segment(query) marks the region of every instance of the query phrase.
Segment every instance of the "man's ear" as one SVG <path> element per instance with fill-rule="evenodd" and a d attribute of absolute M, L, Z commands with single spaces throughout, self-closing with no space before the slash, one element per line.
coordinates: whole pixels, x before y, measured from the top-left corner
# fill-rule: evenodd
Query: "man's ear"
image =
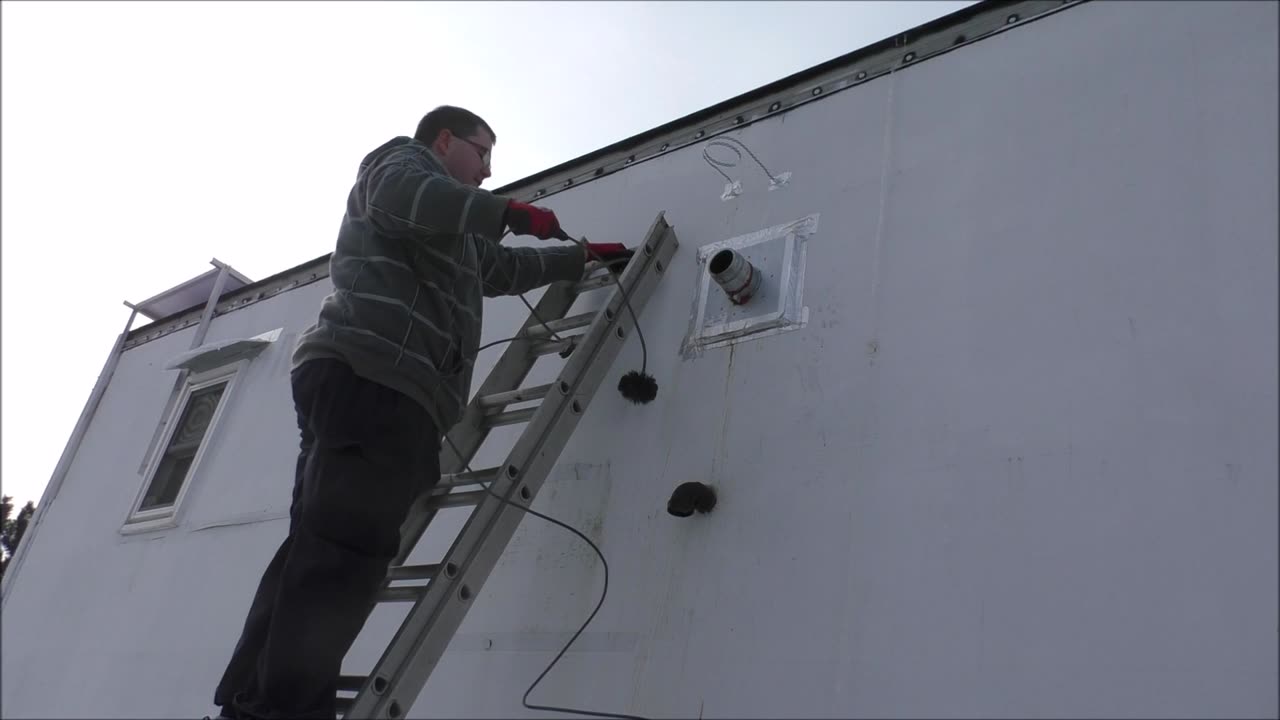
<path fill-rule="evenodd" d="M 443 156 L 452 139 L 453 135 L 447 128 L 441 130 L 436 137 L 431 146 L 432 150 L 439 155 Z"/>

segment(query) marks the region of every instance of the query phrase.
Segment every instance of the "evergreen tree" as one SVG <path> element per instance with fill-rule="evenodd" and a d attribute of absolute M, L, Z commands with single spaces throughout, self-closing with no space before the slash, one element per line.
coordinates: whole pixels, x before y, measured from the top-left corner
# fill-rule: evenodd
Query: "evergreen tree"
<path fill-rule="evenodd" d="M 29 501 L 22 507 L 15 518 L 10 518 L 13 507 L 12 498 L 4 495 L 0 501 L 0 577 L 2 577 L 6 568 L 27 528 L 35 509 L 34 503 Z"/>

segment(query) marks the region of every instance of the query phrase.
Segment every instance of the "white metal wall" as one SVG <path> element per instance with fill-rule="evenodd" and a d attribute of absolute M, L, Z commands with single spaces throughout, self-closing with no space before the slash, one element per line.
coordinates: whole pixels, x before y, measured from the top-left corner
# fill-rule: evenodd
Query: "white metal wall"
<path fill-rule="evenodd" d="M 209 433 L 210 446 L 198 469 L 178 528 L 130 537 L 119 533 L 142 482 L 139 469 L 173 386 L 175 372 L 163 370 L 164 363 L 188 349 L 195 328 L 168 335 L 124 354 L 66 479 L 32 543 L 4 610 L 0 709 L 6 717 L 199 717 L 207 711 L 212 697 L 208 676 L 219 673 L 233 642 L 242 591 L 260 569 L 258 559 L 283 538 L 284 521 L 265 521 L 287 515 L 296 440 L 287 379 L 290 346 L 327 290 L 327 283 L 316 283 L 214 320 L 205 341 L 212 342 L 284 328 L 281 339 L 253 362 L 225 403 L 224 419 Z"/>
<path fill-rule="evenodd" d="M 738 169 L 745 195 L 723 203 L 723 180 L 690 148 L 548 198 L 570 232 L 634 245 L 664 209 L 683 247 L 641 319 L 660 392 L 654 404 L 634 407 L 604 385 L 535 505 L 596 539 L 610 562 L 610 597 L 595 622 L 534 695 L 533 702 L 652 716 L 1276 717 L 1277 709 L 1277 71 L 1274 3 L 1089 3 L 750 127 L 738 135 L 791 184 L 773 193 L 748 159 Z M 260 572 L 283 532 L 295 443 L 283 346 L 256 360 L 179 529 L 125 540 L 115 533 L 137 489 L 136 468 L 172 379 L 158 367 L 190 342 L 182 332 L 127 353 L 5 610 L 3 713 L 7 716 L 180 716 L 205 712 Z M 416 717 L 543 717 L 519 707 L 523 691 L 595 605 L 603 574 L 596 557 L 563 529 L 527 519 L 412 713 Z M 806 329 L 682 359 L 678 353 L 694 295 L 696 247 L 814 214 L 821 220 L 808 245 Z M 216 320 L 209 340 L 307 325 L 326 286 L 321 282 Z M 679 520 L 664 513 L 670 490 L 688 479 L 715 484 L 721 501 L 713 515 Z M 379 611 L 348 658 L 346 672 L 368 672 L 400 612 Z M 517 300 L 490 303 L 486 341 L 508 335 L 525 314 Z M 640 363 L 634 338 L 615 367 L 616 376 Z M 484 353 L 476 384 L 498 352 Z M 444 548 L 432 535 L 422 555 Z M 489 446 L 475 466 L 498 459 Z"/>

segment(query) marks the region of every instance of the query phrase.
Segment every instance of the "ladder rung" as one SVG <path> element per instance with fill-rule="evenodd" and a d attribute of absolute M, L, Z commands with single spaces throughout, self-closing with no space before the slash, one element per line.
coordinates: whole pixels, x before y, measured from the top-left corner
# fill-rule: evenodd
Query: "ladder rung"
<path fill-rule="evenodd" d="M 593 262 L 580 278 L 550 287 L 522 327 L 520 341 L 508 346 L 468 408 L 465 421 L 449 431 L 455 457 L 446 458 L 449 471 L 467 468 L 495 425 L 530 421 L 497 469 L 443 475 L 435 487 L 416 499 L 402 530 L 403 540 L 393 565 L 408 564 L 413 545 L 442 508 L 465 508 L 469 516 L 447 553 L 449 571 L 413 587 L 387 587 L 378 594 L 381 599 L 415 601 L 353 701 L 339 701 L 344 718 L 399 718 L 411 707 L 466 618 L 469 605 L 506 552 L 525 515 L 506 506 L 523 504 L 504 499 L 513 492 L 527 501 L 549 477 L 581 418 L 581 408 L 562 412 L 560 388 L 570 389 L 585 404 L 610 377 L 610 366 L 622 351 L 612 327 L 619 298 L 592 313 L 566 317 L 576 300 L 575 288 L 606 287 L 614 281 L 605 265 Z M 637 314 L 642 312 L 680 243 L 663 213 L 659 213 L 645 238 L 643 249 L 617 280 Z M 535 388 L 544 399 L 536 400 L 530 390 L 516 390 L 540 360 L 536 356 L 558 352 L 569 360 L 549 387 Z M 538 412 L 536 402 L 553 402 L 547 412 Z M 548 328 L 538 322 L 537 315 L 555 319 Z M 595 322 L 601 311 L 610 322 Z M 485 501 L 492 494 L 497 502 Z"/>
<path fill-rule="evenodd" d="M 544 324 L 539 322 L 527 328 L 524 333 L 531 338 L 541 338 L 546 337 L 552 333 L 557 333 L 590 325 L 598 313 L 594 312 L 590 312 L 549 321 Z"/>
<path fill-rule="evenodd" d="M 388 587 L 384 588 L 377 594 L 376 598 L 378 602 L 417 602 L 426 591 L 426 586 L 407 586 L 405 587 Z"/>
<path fill-rule="evenodd" d="M 538 408 L 534 407 L 530 408 L 517 410 L 486 416 L 484 417 L 483 422 L 487 427 L 496 427 L 506 425 L 528 422 L 535 414 Z"/>
<path fill-rule="evenodd" d="M 436 485 L 434 491 L 446 490 L 457 487 L 476 484 L 483 482 L 495 480 L 501 468 L 496 467 L 477 471 L 470 471 L 452 474 L 444 474 Z"/>
<path fill-rule="evenodd" d="M 434 508 L 460 507 L 472 505 L 477 505 L 488 493 L 484 490 L 473 491 L 436 496 L 432 497 L 429 504 Z"/>
<path fill-rule="evenodd" d="M 581 293 L 613 285 L 614 281 L 608 271 L 599 275 L 587 278 L 579 282 L 573 286 L 574 293 Z"/>
<path fill-rule="evenodd" d="M 531 348 L 532 355 L 541 356 L 562 352 L 571 348 L 575 347 L 580 340 L 581 336 L 576 335 L 559 340 L 551 340 L 534 343 Z"/>
<path fill-rule="evenodd" d="M 432 579 L 437 575 L 440 569 L 440 564 L 426 564 L 422 565 L 397 566 L 389 568 L 387 577 L 391 580 L 409 580 Z"/>
<path fill-rule="evenodd" d="M 543 398 L 555 384 L 549 383 L 548 384 L 501 393 L 497 393 L 479 398 L 477 402 L 481 408 L 486 409 L 502 407 L 510 404 Z"/>
<path fill-rule="evenodd" d="M 337 687 L 338 691 L 358 692 L 367 680 L 367 676 L 349 675 L 340 675 L 337 682 Z M 347 698 L 339 698 L 340 701 Z"/>

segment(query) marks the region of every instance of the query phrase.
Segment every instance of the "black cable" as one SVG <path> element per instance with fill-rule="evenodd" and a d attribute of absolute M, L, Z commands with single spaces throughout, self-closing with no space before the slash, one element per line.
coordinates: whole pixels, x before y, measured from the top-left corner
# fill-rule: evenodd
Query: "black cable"
<path fill-rule="evenodd" d="M 586 620 L 526 691 L 522 699 L 522 704 L 526 709 L 576 714 L 596 717 L 615 718 L 622 720 L 648 720 L 639 716 L 583 710 L 553 706 L 530 705 L 528 701 L 529 695 L 558 662 L 587 627 L 602 607 L 607 596 L 609 572 L 608 563 L 600 549 L 583 533 L 565 523 L 501 496 L 492 490 L 489 485 L 477 479 L 476 482 L 490 495 L 502 502 L 568 530 L 586 542 L 600 558 L 604 572 L 604 582 L 601 596 L 595 608 Z M 444 437 L 460 461 L 464 457 L 446 433 Z M 463 467 L 469 472 L 474 473 L 468 462 L 463 461 Z"/>
<path fill-rule="evenodd" d="M 517 295 L 530 311 L 531 313 L 551 336 L 553 340 L 560 341 L 564 338 L 559 337 L 548 325 L 524 296 L 524 294 Z M 498 242 L 506 238 L 512 231 L 508 228 Z M 501 341 L 498 343 L 492 343 L 495 344 L 499 344 L 507 341 Z M 484 346 L 488 347 L 493 344 Z"/>
<path fill-rule="evenodd" d="M 528 339 L 526 335 L 519 335 L 494 341 L 481 346 L 476 350 L 479 352 L 492 347 L 517 340 Z M 547 324 L 525 299 L 521 294 L 520 297 L 531 311 L 536 319 L 553 335 L 553 340 L 562 341 L 566 339 L 558 336 L 549 328 Z M 629 262 L 624 258 L 620 258 L 615 260 L 606 262 L 605 265 L 614 265 L 623 262 Z M 578 336 L 570 336 L 570 339 Z"/>
<path fill-rule="evenodd" d="M 625 398 L 635 403 L 649 403 L 657 396 L 658 386 L 655 379 L 647 373 L 647 345 L 636 314 L 630 302 L 630 295 L 622 286 L 617 276 L 608 271 L 618 289 L 624 303 L 633 320 L 635 329 L 640 341 L 642 356 L 642 366 L 639 371 L 633 370 L 623 374 L 618 383 L 618 390 Z M 558 229 L 555 238 L 570 241 L 582 247 L 588 259 L 593 257 L 607 267 L 608 263 L 593 251 L 587 243 L 574 239 L 561 229 Z M 651 248 L 646 244 L 645 249 L 646 253 L 651 253 Z M 634 257 L 634 249 L 629 257 Z"/>
<path fill-rule="evenodd" d="M 606 270 L 618 288 L 629 313 L 632 317 L 634 326 L 641 345 L 642 357 L 642 365 L 640 373 L 644 374 L 647 369 L 647 348 L 638 319 L 631 305 L 629 294 L 621 285 L 617 277 L 610 270 Z M 589 257 L 593 257 L 607 267 L 609 263 L 595 253 L 583 242 L 570 237 L 566 233 L 563 238 L 580 246 Z"/>
<path fill-rule="evenodd" d="M 642 353 L 642 360 L 641 375 L 647 371 L 647 347 L 636 315 L 631 305 L 629 294 L 621 286 L 617 277 L 608 266 L 618 263 L 620 259 L 612 262 L 606 261 L 590 249 L 586 243 L 575 239 L 562 231 L 564 239 L 574 243 L 581 247 L 587 255 L 589 259 L 593 258 L 605 266 L 606 271 L 618 287 L 627 308 L 633 319 L 637 335 L 640 341 Z M 524 296 L 524 294 L 518 294 L 521 300 L 556 342 L 564 339 L 556 334 L 542 318 Z M 478 348 L 477 352 L 497 344 L 514 340 L 519 338 L 511 338 L 506 340 L 497 341 Z M 503 240 L 512 231 L 508 229 L 502 236 Z"/>
<path fill-rule="evenodd" d="M 563 239 L 573 243 L 582 248 L 589 259 L 595 259 L 605 266 L 607 272 L 621 293 L 625 305 L 632 318 L 635 329 L 641 345 L 642 357 L 642 365 L 640 373 L 644 374 L 647 370 L 647 345 L 637 317 L 631 304 L 629 294 L 621 285 L 617 277 L 608 267 L 622 260 L 606 261 L 590 249 L 586 243 L 573 238 L 562 231 Z M 554 332 L 522 294 L 518 294 L 522 301 L 548 333 L 557 341 L 564 340 Z M 521 335 L 492 342 L 479 347 L 476 353 L 493 346 L 521 339 Z M 512 231 L 508 229 L 503 235 L 502 240 Z"/>
<path fill-rule="evenodd" d="M 551 336 L 553 340 L 560 341 L 564 339 L 551 330 L 549 326 L 536 310 L 527 300 L 522 293 L 519 296 L 521 300 L 531 312 L 531 313 Z"/>
<path fill-rule="evenodd" d="M 609 571 L 607 561 L 600 548 L 584 534 L 571 526 L 499 495 L 491 489 L 489 485 L 477 479 L 477 483 L 490 495 L 502 502 L 568 530 L 588 544 L 600 559 L 604 572 L 604 583 L 601 596 L 595 607 L 586 620 L 526 691 L 522 699 L 522 705 L 527 709 L 626 720 L 648 720 L 640 716 L 592 711 L 545 705 L 532 705 L 527 701 L 531 693 L 560 660 L 599 612 L 607 596 Z M 563 238 L 581 247 L 589 259 L 593 258 L 601 263 L 621 293 L 623 301 L 632 317 L 642 350 L 642 375 L 647 368 L 647 349 L 638 320 L 627 293 L 609 266 L 625 260 L 621 258 L 611 261 L 606 261 L 590 249 L 585 242 L 574 239 L 562 231 Z M 562 340 L 541 317 L 521 293 L 520 298 L 538 321 L 555 340 Z M 521 339 L 522 335 L 493 342 L 478 348 L 477 352 L 493 346 Z M 461 462 L 464 457 L 446 433 L 443 437 Z M 464 469 L 475 474 L 468 462 L 462 461 Z"/>
<path fill-rule="evenodd" d="M 732 178 L 720 168 L 729 168 L 736 167 L 742 158 L 742 152 L 735 147 L 719 141 L 713 141 L 705 146 L 702 154 L 705 162 L 718 172 L 725 178 L 726 182 L 733 183 Z M 726 162 L 717 160 L 712 158 L 709 151 L 712 146 L 721 147 L 727 147 L 737 155 L 737 160 L 733 162 Z"/>
<path fill-rule="evenodd" d="M 727 136 L 710 141 L 704 146 L 703 155 L 704 160 L 722 175 L 729 183 L 734 182 L 721 168 L 728 168 L 737 167 L 737 162 L 742 160 L 742 152 L 728 142 L 737 143 L 757 163 L 769 178 L 771 182 L 777 182 L 777 178 L 750 149 L 746 144 L 735 138 Z M 713 159 L 708 151 L 712 147 L 726 147 L 737 154 L 737 161 L 729 162 Z"/>

